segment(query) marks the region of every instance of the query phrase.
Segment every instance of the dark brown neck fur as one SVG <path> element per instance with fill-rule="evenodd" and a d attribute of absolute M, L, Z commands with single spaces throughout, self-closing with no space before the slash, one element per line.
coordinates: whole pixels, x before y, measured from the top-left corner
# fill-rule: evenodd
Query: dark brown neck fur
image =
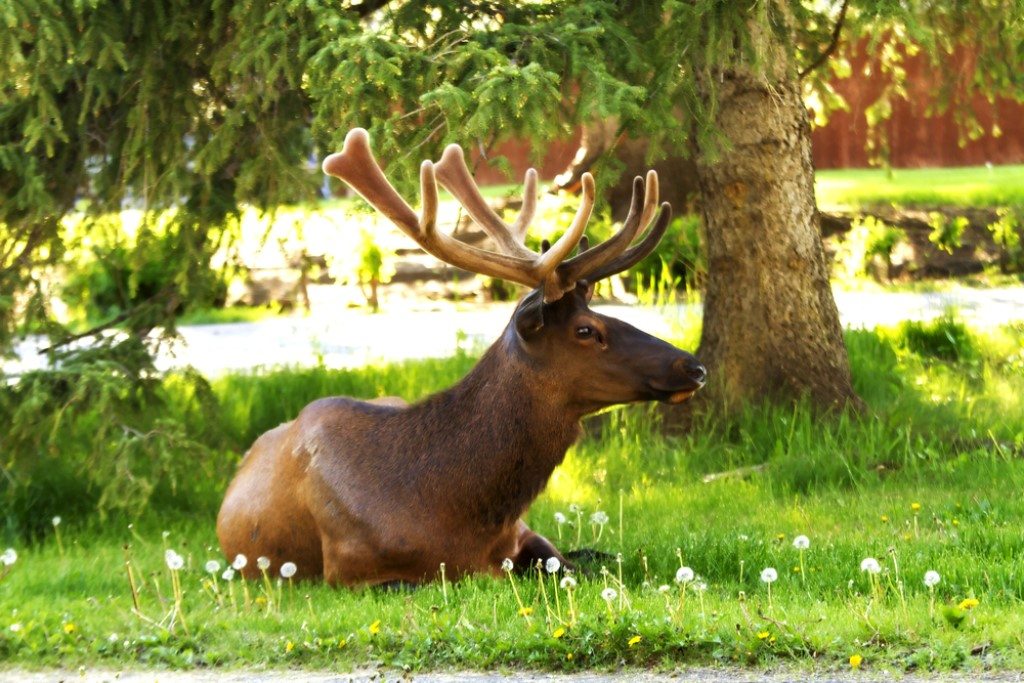
<path fill-rule="evenodd" d="M 457 384 L 404 411 L 403 416 L 417 433 L 404 429 L 409 457 L 420 454 L 416 475 L 422 485 L 437 487 L 445 498 L 466 509 L 475 511 L 486 524 L 500 525 L 516 520 L 544 488 L 554 468 L 561 463 L 567 450 L 578 437 L 580 415 L 560 403 L 556 391 L 515 347 L 514 331 L 508 330 L 484 355 L 471 372 Z"/>

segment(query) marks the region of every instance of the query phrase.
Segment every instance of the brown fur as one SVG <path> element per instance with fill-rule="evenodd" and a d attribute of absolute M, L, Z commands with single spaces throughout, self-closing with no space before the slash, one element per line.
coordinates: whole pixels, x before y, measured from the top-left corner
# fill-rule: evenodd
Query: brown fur
<path fill-rule="evenodd" d="M 284 561 L 296 562 L 301 577 L 323 576 L 331 584 L 417 583 L 435 577 L 444 562 L 447 576 L 454 579 L 468 572 L 498 572 L 503 559 L 510 558 L 521 568 L 560 553 L 545 539 L 533 533 L 520 519 L 578 436 L 581 416 L 613 403 L 674 397 L 703 385 L 703 369 L 693 357 L 622 322 L 593 313 L 586 307 L 588 292 L 583 286 L 558 302 L 542 305 L 538 291 L 522 302 L 506 331 L 461 382 L 410 407 L 393 397 L 366 402 L 348 398 L 325 398 L 308 405 L 295 420 L 263 434 L 250 449 L 228 490 L 218 518 L 218 536 L 228 558 L 242 552 L 251 559 L 246 571 L 255 575 L 254 558 L 267 555 L 275 572 Z M 584 325 L 600 330 L 600 338 L 580 340 L 575 333 Z"/>

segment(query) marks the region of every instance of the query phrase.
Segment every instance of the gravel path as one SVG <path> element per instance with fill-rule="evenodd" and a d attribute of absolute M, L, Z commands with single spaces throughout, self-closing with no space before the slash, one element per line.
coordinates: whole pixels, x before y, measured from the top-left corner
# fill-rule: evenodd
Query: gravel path
<path fill-rule="evenodd" d="M 186 326 L 180 328 L 182 340 L 160 356 L 158 364 L 163 368 L 191 365 L 210 377 L 226 371 L 278 365 L 314 365 L 321 360 L 327 367 L 355 367 L 374 362 L 451 355 L 460 345 L 464 348 L 489 345 L 504 328 L 513 309 L 511 304 L 484 306 L 459 306 L 447 303 L 419 305 L 419 309 L 395 304 L 376 316 L 361 310 L 341 308 L 329 300 L 314 303 L 315 315 L 266 319 L 260 322 Z M 844 326 L 861 327 L 932 318 L 955 306 L 963 319 L 984 327 L 1024 318 L 1024 286 L 978 290 L 962 289 L 939 293 L 836 292 L 835 296 Z M 594 309 L 624 320 L 655 335 L 666 336 L 676 326 L 686 326 L 700 314 L 699 307 L 678 306 L 662 310 L 646 307 L 602 304 Z M 46 342 L 31 337 L 17 347 L 18 360 L 4 363 L 4 372 L 12 374 L 40 367 L 46 360 L 37 352 Z"/>
<path fill-rule="evenodd" d="M 870 683 L 896 681 L 907 683 L 920 683 L 984 681 L 1007 683 L 1024 681 L 1024 672 L 914 676 L 892 671 L 831 673 L 821 672 L 694 668 L 666 673 L 651 673 L 633 670 L 614 672 L 589 672 L 574 674 L 543 674 L 531 672 L 509 672 L 404 674 L 400 672 L 366 670 L 347 673 L 308 671 L 177 671 L 55 670 L 39 672 L 0 671 L 0 681 L 47 683 L 59 681 L 90 683 L 198 683 L 205 681 L 220 683 L 347 683 L 416 681 L 422 683 L 503 683 L 507 682 L 544 683 L 742 683 L 749 682 L 786 683 Z"/>

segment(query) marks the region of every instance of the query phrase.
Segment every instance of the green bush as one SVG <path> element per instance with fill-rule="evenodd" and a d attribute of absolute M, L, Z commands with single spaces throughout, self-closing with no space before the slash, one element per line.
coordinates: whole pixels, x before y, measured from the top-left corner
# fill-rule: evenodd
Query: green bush
<path fill-rule="evenodd" d="M 702 232 L 702 223 L 700 217 L 694 214 L 688 214 L 673 219 L 657 248 L 647 257 L 634 267 L 630 271 L 643 287 L 649 288 L 668 279 L 687 289 L 699 287 L 703 282 L 707 273 L 706 252 Z"/>
<path fill-rule="evenodd" d="M 906 321 L 900 325 L 899 331 L 902 346 L 908 350 L 921 356 L 950 361 L 970 360 L 978 356 L 977 346 L 973 336 L 965 324 L 957 318 L 953 312 L 947 312 L 940 317 L 928 322 Z"/>

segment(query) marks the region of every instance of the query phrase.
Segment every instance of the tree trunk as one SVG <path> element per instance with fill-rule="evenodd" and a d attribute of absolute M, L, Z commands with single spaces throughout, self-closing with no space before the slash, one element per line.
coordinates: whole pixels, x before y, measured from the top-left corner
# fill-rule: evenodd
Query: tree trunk
<path fill-rule="evenodd" d="M 716 85 L 717 113 L 714 121 L 729 143 L 717 155 L 699 154 L 697 167 L 701 209 L 707 238 L 708 274 L 702 336 L 698 356 L 709 368 L 708 399 L 731 406 L 745 400 L 772 399 L 789 400 L 806 395 L 819 407 L 861 404 L 852 387 L 846 350 L 822 247 L 815 196 L 809 124 L 796 78 L 780 69 L 768 77 L 748 72 L 726 72 Z"/>

